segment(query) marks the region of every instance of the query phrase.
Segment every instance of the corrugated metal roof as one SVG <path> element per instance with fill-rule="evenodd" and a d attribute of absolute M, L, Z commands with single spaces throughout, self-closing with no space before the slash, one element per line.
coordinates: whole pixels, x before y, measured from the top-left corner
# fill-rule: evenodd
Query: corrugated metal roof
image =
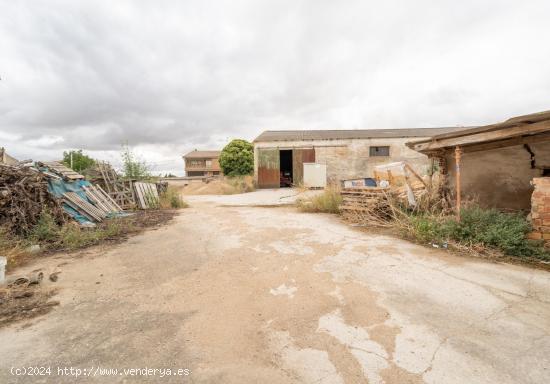
<path fill-rule="evenodd" d="M 256 138 L 253 142 L 282 141 L 319 140 L 352 139 L 387 138 L 427 137 L 465 129 L 465 127 L 444 127 L 440 128 L 413 128 L 391 129 L 374 129 L 352 130 L 299 130 L 265 131 Z"/>
<path fill-rule="evenodd" d="M 190 152 L 183 156 L 185 158 L 216 158 L 220 156 L 221 151 L 203 151 L 195 150 Z"/>

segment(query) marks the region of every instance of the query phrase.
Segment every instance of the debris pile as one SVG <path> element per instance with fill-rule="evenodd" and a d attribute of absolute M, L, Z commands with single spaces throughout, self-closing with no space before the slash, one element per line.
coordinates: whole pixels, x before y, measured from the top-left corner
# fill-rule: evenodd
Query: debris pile
<path fill-rule="evenodd" d="M 46 175 L 24 164 L 20 163 L 15 165 L 0 164 L 0 225 L 4 227 L 11 233 L 22 234 L 28 233 L 37 223 L 40 217 L 42 211 L 45 207 L 59 225 L 66 221 L 67 216 L 62 208 L 61 201 L 48 192 L 48 180 Z"/>
<path fill-rule="evenodd" d="M 429 189 L 425 181 L 405 162 L 398 162 L 376 167 L 374 174 L 374 179 L 368 179 L 375 181 L 376 186 L 362 186 L 343 188 L 341 192 L 343 202 L 340 209 L 345 218 L 353 222 L 381 226 L 389 225 L 390 221 L 396 219 L 397 206 L 404 206 L 414 209 L 418 209 L 426 199 Z"/>
<path fill-rule="evenodd" d="M 126 209 L 133 209 L 138 208 L 142 209 L 159 208 L 159 193 L 165 192 L 167 188 L 167 182 L 153 183 L 140 182 L 140 180 L 124 178 L 117 174 L 117 173 L 109 163 L 105 162 L 97 162 L 91 172 L 92 176 L 91 180 L 109 194 L 119 207 Z"/>
<path fill-rule="evenodd" d="M 0 287 L 0 328 L 18 320 L 27 319 L 35 317 L 47 313 L 60 302 L 49 300 L 56 292 L 56 290 L 40 287 L 44 276 L 43 272 L 35 271 L 28 275 L 14 278 L 4 287 Z"/>

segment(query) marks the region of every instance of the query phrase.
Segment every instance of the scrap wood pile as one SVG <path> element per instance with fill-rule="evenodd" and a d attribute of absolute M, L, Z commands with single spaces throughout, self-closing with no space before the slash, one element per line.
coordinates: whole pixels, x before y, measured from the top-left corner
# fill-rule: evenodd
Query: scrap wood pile
<path fill-rule="evenodd" d="M 344 218 L 353 222 L 362 222 L 367 221 L 376 225 L 382 225 L 391 220 L 392 214 L 390 199 L 390 192 L 389 188 L 371 187 L 353 187 L 349 188 L 345 188 L 341 191 L 342 203 L 340 206 L 340 210 Z"/>
<path fill-rule="evenodd" d="M 159 208 L 159 193 L 166 192 L 167 186 L 167 182 L 154 183 L 142 182 L 135 179 L 127 179 L 120 176 L 108 162 L 97 162 L 94 168 L 91 172 L 93 175 L 92 179 L 94 183 L 103 189 L 116 203 L 116 204 L 124 209 L 133 209 L 138 208 L 142 209 Z"/>
<path fill-rule="evenodd" d="M 411 209 L 424 209 L 424 203 L 429 195 L 429 189 L 425 181 L 407 164 L 402 162 L 377 167 L 375 175 L 377 187 L 352 187 L 341 189 L 342 203 L 340 207 L 343 216 L 349 221 L 380 226 L 386 226 L 399 215 L 399 207 L 405 207 Z M 402 176 L 395 176 L 396 169 Z"/>
<path fill-rule="evenodd" d="M 36 162 L 34 166 L 23 163 L 19 163 L 14 165 L 0 164 L 0 224 L 7 232 L 18 235 L 26 235 L 37 225 L 43 212 L 47 211 L 57 224 L 61 225 L 71 218 L 77 221 L 80 225 L 92 226 L 108 217 L 119 215 L 122 210 L 111 197 L 100 188 L 86 181 L 83 176 L 57 162 Z"/>
<path fill-rule="evenodd" d="M 67 216 L 62 207 L 60 200 L 48 192 L 48 187 L 47 176 L 39 171 L 24 164 L 10 165 L 4 164 L 0 164 L 0 225 L 7 229 L 10 233 L 19 234 L 26 234 L 36 225 L 40 217 L 42 211 L 45 207 L 57 223 L 61 224 L 67 220 Z"/>
<path fill-rule="evenodd" d="M 159 197 L 158 188 L 155 183 L 145 183 L 122 179 L 106 162 L 100 166 L 100 183 L 94 185 L 78 173 L 58 162 L 37 162 L 32 165 L 30 160 L 9 165 L 0 162 L 0 226 L 10 233 L 18 235 L 26 235 L 37 225 L 44 210 L 49 213 L 57 224 L 61 225 L 71 218 L 84 226 L 92 226 L 108 218 L 122 215 L 123 208 L 159 208 Z M 101 183 L 108 189 L 102 188 Z"/>

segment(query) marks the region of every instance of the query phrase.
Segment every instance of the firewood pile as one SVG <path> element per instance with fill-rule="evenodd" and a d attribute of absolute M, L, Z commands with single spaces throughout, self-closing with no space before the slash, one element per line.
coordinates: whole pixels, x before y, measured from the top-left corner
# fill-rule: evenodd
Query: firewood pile
<path fill-rule="evenodd" d="M 41 212 L 46 208 L 52 216 L 56 222 L 60 224 L 66 221 L 67 217 L 62 208 L 61 202 L 48 192 L 47 177 L 33 168 L 23 165 L 25 164 L 12 165 L 0 164 L 0 226 L 6 228 L 10 233 L 19 234 L 26 234 L 36 225 L 40 217 Z"/>

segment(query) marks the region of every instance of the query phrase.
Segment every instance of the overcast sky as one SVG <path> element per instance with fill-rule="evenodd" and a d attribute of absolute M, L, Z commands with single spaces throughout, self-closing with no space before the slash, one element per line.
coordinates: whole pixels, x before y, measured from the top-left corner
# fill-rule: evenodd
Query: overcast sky
<path fill-rule="evenodd" d="M 20 159 L 49 160 L 59 158 L 64 150 L 81 148 L 90 155 L 119 164 L 121 144 L 126 141 L 159 172 L 183 173 L 182 154 L 191 149 L 219 149 L 232 138 L 252 139 L 265 129 L 353 129 L 449 126 L 487 124 L 518 115 L 550 109 L 550 1 L 462 0 L 344 1 L 330 0 L 130 1 L 26 1 L 0 0 L 0 145 Z"/>

